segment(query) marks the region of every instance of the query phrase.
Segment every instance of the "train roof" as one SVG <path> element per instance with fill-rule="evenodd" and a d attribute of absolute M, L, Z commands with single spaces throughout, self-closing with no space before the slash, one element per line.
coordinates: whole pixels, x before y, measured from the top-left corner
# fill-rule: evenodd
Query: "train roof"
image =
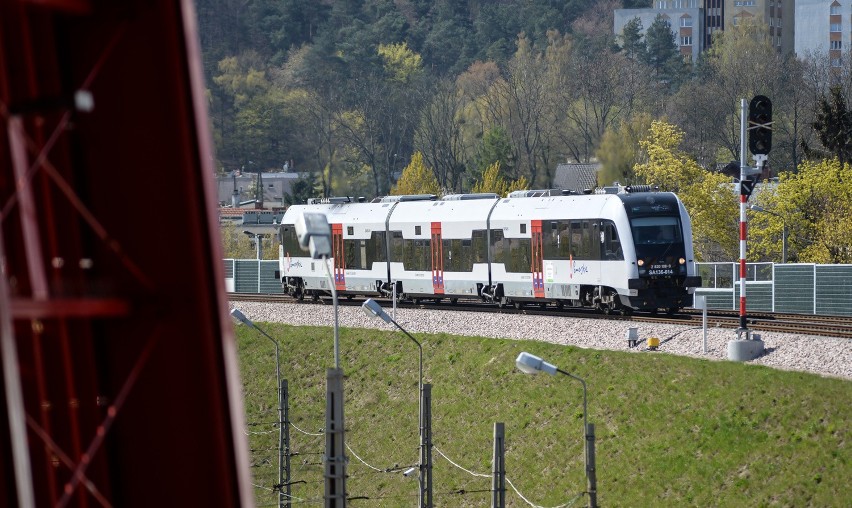
<path fill-rule="evenodd" d="M 532 217 L 544 220 L 555 219 L 582 218 L 599 218 L 615 214 L 617 209 L 623 210 L 622 203 L 617 194 L 589 194 L 583 195 L 507 198 L 502 199 L 494 209 L 491 216 L 492 221 L 504 221 L 516 220 L 520 217 Z"/>

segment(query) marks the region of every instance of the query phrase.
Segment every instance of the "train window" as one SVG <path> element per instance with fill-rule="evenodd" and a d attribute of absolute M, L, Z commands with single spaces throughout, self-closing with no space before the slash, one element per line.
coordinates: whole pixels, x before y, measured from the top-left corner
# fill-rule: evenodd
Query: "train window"
<path fill-rule="evenodd" d="M 404 244 L 401 231 L 391 231 L 390 254 L 390 262 L 404 262 Z"/>
<path fill-rule="evenodd" d="M 487 263 L 487 234 L 486 230 L 476 230 L 472 232 L 471 246 L 472 252 L 471 251 L 472 263 Z"/>
<path fill-rule="evenodd" d="M 343 240 L 344 249 L 345 267 L 351 269 L 368 269 L 366 250 L 367 251 L 367 240 Z"/>
<path fill-rule="evenodd" d="M 520 232 L 521 234 L 525 234 L 526 232 L 526 224 L 522 224 L 524 223 L 520 224 Z"/>
<path fill-rule="evenodd" d="M 403 242 L 405 246 L 403 261 L 405 270 L 412 271 L 429 271 L 432 269 L 431 262 L 431 255 L 430 240 L 418 239 L 404 239 Z"/>
<path fill-rule="evenodd" d="M 552 221 L 550 234 L 543 237 L 543 258 L 550 260 L 568 260 L 570 255 L 570 221 Z"/>
<path fill-rule="evenodd" d="M 352 236 L 354 235 L 354 227 L 350 226 L 348 226 L 347 229 L 347 235 Z"/>
<path fill-rule="evenodd" d="M 420 235 L 421 233 L 421 226 L 417 225 L 419 226 L 415 226 L 415 235 Z"/>
<path fill-rule="evenodd" d="M 503 231 L 499 229 L 492 229 L 490 233 L 490 245 L 492 262 L 497 263 L 505 263 L 504 250 L 504 240 Z"/>
<path fill-rule="evenodd" d="M 372 262 L 381 262 L 383 263 L 387 261 L 386 239 L 386 235 L 384 231 L 373 231 L 371 237 L 367 242 L 366 251 L 367 269 L 372 269 Z"/>
<path fill-rule="evenodd" d="M 529 273 L 531 270 L 531 241 L 527 238 L 508 238 L 508 259 L 505 260 L 507 272 L 522 273 Z"/>
<path fill-rule="evenodd" d="M 443 248 L 444 271 L 465 272 L 470 272 L 473 268 L 473 261 L 471 244 L 471 240 L 463 239 L 453 239 L 451 240 L 443 239 Z"/>
<path fill-rule="evenodd" d="M 575 220 L 570 222 L 570 251 L 569 255 L 576 260 L 596 260 L 600 259 L 600 249 L 597 231 L 598 227 L 597 221 L 585 220 Z"/>
<path fill-rule="evenodd" d="M 308 256 L 306 252 L 302 250 L 298 242 L 297 236 L 295 232 L 295 228 L 291 225 L 283 225 L 279 230 L 279 240 L 283 247 L 285 254 L 294 257 Z"/>
<path fill-rule="evenodd" d="M 655 217 L 647 217 L 635 218 L 631 220 L 634 240 L 636 245 L 661 245 L 682 242 L 681 230 L 678 217 L 671 216 L 667 217 L 663 216 L 657 216 Z"/>
<path fill-rule="evenodd" d="M 613 221 L 606 220 L 602 222 L 602 229 L 601 233 L 603 242 L 601 252 L 603 260 L 624 260 L 623 252 L 616 227 Z"/>

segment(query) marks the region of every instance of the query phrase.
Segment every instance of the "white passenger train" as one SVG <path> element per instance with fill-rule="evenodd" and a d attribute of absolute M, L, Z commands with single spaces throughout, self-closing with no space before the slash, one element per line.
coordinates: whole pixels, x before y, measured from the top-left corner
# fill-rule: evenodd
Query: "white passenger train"
<path fill-rule="evenodd" d="M 647 186 L 611 189 L 597 194 L 568 194 L 555 190 L 514 192 L 504 199 L 494 194 L 451 195 L 440 199 L 430 195 L 385 197 L 369 202 L 347 198 L 330 198 L 288 208 L 279 227 L 280 278 L 285 292 L 298 299 L 331 294 L 324 261 L 313 259 L 299 247 L 293 224 L 302 212 L 324 212 L 332 229 L 332 255 L 328 265 L 339 296 L 392 296 L 417 303 L 424 299 L 441 300 L 478 299 L 502 306 L 510 304 L 519 308 L 527 304 L 594 307 L 606 313 L 665 309 L 668 313 L 692 305 L 692 294 L 701 281 L 695 274 L 690 218 L 679 199 L 673 193 L 653 192 Z"/>

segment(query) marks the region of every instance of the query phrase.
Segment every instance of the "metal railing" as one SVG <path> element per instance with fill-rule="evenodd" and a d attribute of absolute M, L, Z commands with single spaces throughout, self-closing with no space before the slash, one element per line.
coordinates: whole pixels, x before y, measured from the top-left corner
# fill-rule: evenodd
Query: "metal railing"
<path fill-rule="evenodd" d="M 747 263 L 746 292 L 749 310 L 757 311 L 828 315 L 852 316 L 852 265 Z M 224 259 L 226 290 L 237 293 L 276 294 L 283 293 L 280 281 L 275 278 L 275 273 L 278 269 L 278 260 Z M 737 310 L 739 305 L 738 262 L 723 263 L 696 263 L 696 271 L 702 278 L 702 287 L 695 292 L 706 296 L 709 309 L 724 310 Z"/>

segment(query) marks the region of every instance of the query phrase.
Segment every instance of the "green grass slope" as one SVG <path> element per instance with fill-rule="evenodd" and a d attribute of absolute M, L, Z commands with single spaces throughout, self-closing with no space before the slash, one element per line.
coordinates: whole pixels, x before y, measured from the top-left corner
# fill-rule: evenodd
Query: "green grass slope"
<path fill-rule="evenodd" d="M 537 342 L 418 334 L 423 347 L 425 382 L 433 384 L 433 477 L 435 506 L 489 506 L 491 480 L 471 473 L 490 475 L 494 422 L 505 422 L 507 479 L 533 504 L 556 507 L 585 490 L 581 383 L 566 376 L 524 375 L 513 366 L 520 351 L 531 352 L 587 381 L 589 421 L 596 425 L 598 496 L 600 506 L 850 506 L 852 502 L 852 468 L 848 439 L 852 412 L 852 382 L 729 362 L 714 362 L 657 353 L 629 353 L 589 350 Z M 340 335 L 341 365 L 345 374 L 346 443 L 350 447 L 347 486 L 352 506 L 417 506 L 418 479 L 383 470 L 410 466 L 418 462 L 418 354 L 416 345 L 401 333 L 342 328 Z M 333 366 L 333 333 L 331 328 L 301 327 L 264 323 L 259 326 L 281 342 L 283 379 L 288 379 L 291 431 L 293 497 L 302 504 L 322 501 L 324 436 L 315 436 L 325 424 L 326 369 Z M 274 345 L 256 331 L 239 325 L 237 331 L 253 477 L 258 506 L 276 506 L 277 496 L 269 490 L 277 482 L 277 420 Z M 528 506 L 508 485 L 507 505 Z M 578 499 L 574 506 L 586 506 L 587 499 Z M 440 452 L 467 471 L 450 463 Z"/>

